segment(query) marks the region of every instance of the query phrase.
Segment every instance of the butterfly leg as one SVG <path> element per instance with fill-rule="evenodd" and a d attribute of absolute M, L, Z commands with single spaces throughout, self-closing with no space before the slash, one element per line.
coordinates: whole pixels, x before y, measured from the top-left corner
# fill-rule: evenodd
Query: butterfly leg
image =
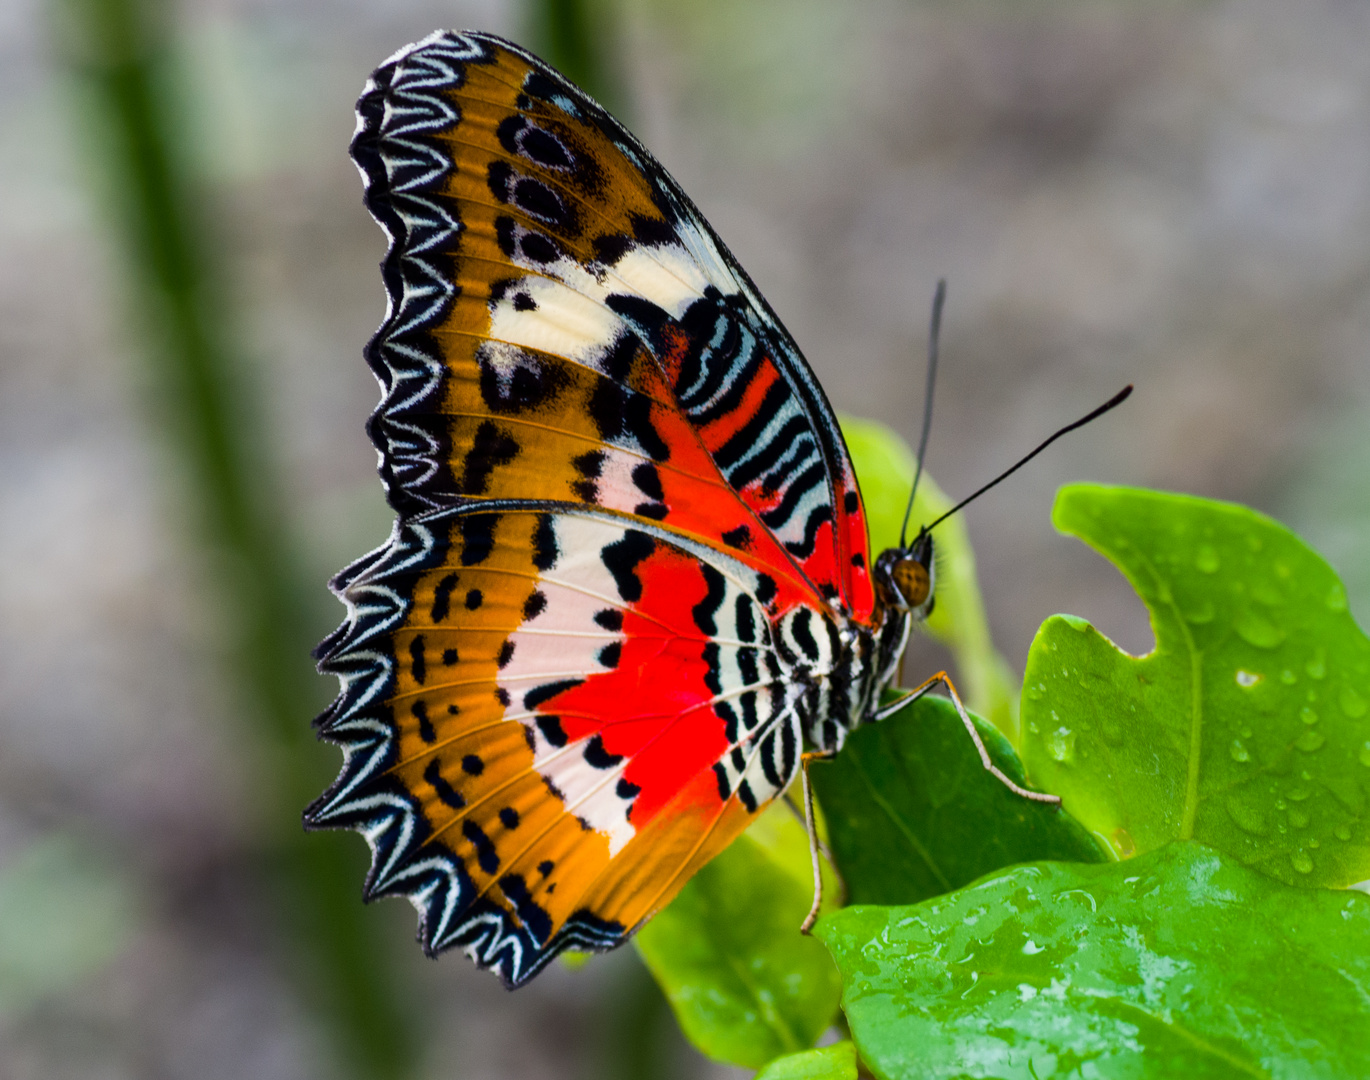
<path fill-rule="evenodd" d="M 984 768 L 1014 793 L 1029 800 L 1058 805 L 1061 801 L 1059 796 L 1029 790 L 1017 784 L 994 765 L 976 728 L 969 716 L 948 674 L 944 670 L 934 675 L 893 702 L 883 706 L 874 713 L 874 720 L 882 720 L 925 695 L 939 684 L 945 686 L 962 722 L 971 738 L 979 755 Z"/>
<path fill-rule="evenodd" d="M 814 816 L 812 791 L 809 776 L 809 766 L 812 761 L 830 759 L 837 753 L 832 750 L 801 753 L 801 785 L 805 824 L 808 836 L 814 880 L 814 896 L 811 908 L 800 927 L 801 933 L 808 935 L 818 916 L 822 900 L 822 886 L 820 856 L 820 843 L 817 834 Z"/>

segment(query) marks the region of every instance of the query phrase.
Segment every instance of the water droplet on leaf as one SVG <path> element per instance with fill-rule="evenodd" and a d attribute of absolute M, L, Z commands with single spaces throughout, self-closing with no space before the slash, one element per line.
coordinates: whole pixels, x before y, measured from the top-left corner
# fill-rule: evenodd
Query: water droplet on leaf
<path fill-rule="evenodd" d="M 1303 732 L 1295 741 L 1294 745 L 1299 749 L 1305 752 L 1314 752 L 1318 750 L 1325 744 L 1326 740 L 1319 732 L 1312 730 Z"/>
<path fill-rule="evenodd" d="M 1284 640 L 1286 633 L 1263 615 L 1247 607 L 1234 619 L 1234 629 L 1243 640 L 1257 648 L 1268 649 L 1274 648 Z"/>
<path fill-rule="evenodd" d="M 1229 750 L 1232 760 L 1239 763 L 1245 763 L 1249 761 L 1251 756 L 1249 751 L 1239 739 L 1234 739 L 1231 744 Z"/>
<path fill-rule="evenodd" d="M 1318 714 L 1311 708 L 1305 705 L 1300 712 L 1300 719 L 1306 725 L 1312 725 L 1317 723 L 1319 719 Z"/>
<path fill-rule="evenodd" d="M 1289 814 L 1289 818 L 1290 824 L 1297 828 L 1305 828 L 1309 823 L 1309 816 L 1301 811 L 1291 810 Z"/>
<path fill-rule="evenodd" d="M 1235 680 L 1238 684 L 1244 688 L 1249 688 L 1256 685 L 1263 679 L 1263 675 L 1240 669 L 1236 672 Z"/>
<path fill-rule="evenodd" d="M 1310 677 L 1319 680 L 1325 677 L 1326 672 L 1325 655 L 1322 649 L 1319 649 L 1313 658 L 1308 661 L 1305 665 L 1305 670 Z"/>
<path fill-rule="evenodd" d="M 1312 858 L 1306 853 L 1301 851 L 1291 855 L 1290 860 L 1293 867 L 1296 871 L 1302 874 L 1306 874 L 1311 873 L 1314 867 Z"/>
<path fill-rule="evenodd" d="M 1264 809 L 1258 802 L 1248 802 L 1239 796 L 1234 794 L 1226 797 L 1224 805 L 1228 815 L 1239 828 L 1248 833 L 1259 836 L 1264 835 L 1268 832 Z"/>
<path fill-rule="evenodd" d="M 1199 625 L 1207 624 L 1213 620 L 1216 613 L 1213 605 L 1206 600 L 1199 607 L 1184 613 L 1184 618 L 1192 624 Z"/>
<path fill-rule="evenodd" d="M 1218 554 L 1211 545 L 1203 544 L 1199 548 L 1196 554 L 1195 561 L 1196 568 L 1205 573 L 1211 574 L 1220 569 L 1221 564 Z"/>
<path fill-rule="evenodd" d="M 1281 673 L 1281 681 L 1287 685 L 1294 685 L 1297 681 L 1297 677 L 1294 672 L 1288 669 L 1284 669 Z"/>
<path fill-rule="evenodd" d="M 1342 687 L 1339 699 L 1342 710 L 1349 718 L 1359 718 L 1367 712 L 1367 704 L 1364 698 L 1351 687 Z"/>
<path fill-rule="evenodd" d="M 1351 837 L 1351 830 L 1344 824 L 1339 824 L 1334 829 L 1334 836 L 1338 839 L 1344 841 L 1349 841 Z"/>
<path fill-rule="evenodd" d="M 1347 610 L 1347 598 L 1344 586 L 1339 582 L 1335 582 L 1328 594 L 1325 602 L 1328 609 L 1337 613 Z"/>
<path fill-rule="evenodd" d="M 1072 730 L 1061 726 L 1047 737 L 1046 744 L 1047 751 L 1053 760 L 1066 765 L 1074 759 L 1076 735 Z"/>

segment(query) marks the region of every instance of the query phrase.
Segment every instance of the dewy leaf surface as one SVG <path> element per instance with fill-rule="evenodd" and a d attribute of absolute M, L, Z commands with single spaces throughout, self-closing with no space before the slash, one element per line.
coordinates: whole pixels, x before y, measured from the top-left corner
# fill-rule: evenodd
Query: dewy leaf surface
<path fill-rule="evenodd" d="M 1009 667 L 993 646 L 977 578 L 974 555 L 963 520 L 955 516 L 939 526 L 936 535 L 937 601 L 925 627 L 953 651 L 966 702 L 995 724 L 1016 746 L 1019 735 L 1017 685 Z M 897 546 L 917 459 L 905 441 L 892 430 L 876 422 L 842 416 L 841 425 L 861 489 L 870 536 L 872 560 L 885 549 Z M 931 522 L 954 504 L 924 472 L 910 518 L 909 537 L 914 536 L 921 524 Z"/>
<path fill-rule="evenodd" d="M 780 1056 L 810 1048 L 836 1016 L 841 987 L 839 974 L 821 943 L 798 932 L 813 897 L 812 875 L 805 830 L 784 807 L 776 805 L 693 878 L 671 904 L 642 929 L 634 939 L 640 953 L 669 1000 L 683 1032 L 707 1057 L 755 1069 Z M 836 884 L 829 881 L 824 898 L 829 907 L 836 901 Z"/>
<path fill-rule="evenodd" d="M 1042 625 L 1029 653 L 1023 696 L 1024 758 L 1036 782 L 1063 797 L 1065 807 L 1123 857 L 1152 850 L 1172 839 L 1197 839 L 1287 883 L 1313 887 L 1343 887 L 1370 879 L 1370 643 L 1347 611 L 1346 594 L 1332 569 L 1287 528 L 1249 509 L 1199 498 L 1079 484 L 1061 490 L 1053 513 L 1056 527 L 1085 541 L 1116 564 L 1148 606 L 1157 645 L 1141 659 L 1122 652 L 1082 619 L 1058 616 Z"/>
<path fill-rule="evenodd" d="M 1047 863 L 1015 868 L 952 894 L 907 907 L 850 907 L 820 920 L 815 932 L 829 946 L 844 976 L 843 1005 L 861 1058 L 882 1080 L 966 1077 L 1043 1080 L 1048 1077 L 1221 1078 L 1261 1077 L 1282 1080 L 1338 1080 L 1370 1074 L 1370 898 L 1357 892 L 1292 889 L 1197 843 L 1176 842 L 1132 861 L 1099 865 Z"/>
<path fill-rule="evenodd" d="M 846 882 L 849 903 L 910 903 L 951 891 L 987 873 L 1015 863 L 1045 859 L 1096 862 L 1108 858 L 1085 829 L 1059 808 L 1016 796 L 986 770 L 950 701 L 929 695 L 882 722 L 857 728 L 834 760 L 813 763 L 810 774 L 827 824 L 829 846 Z M 1004 737 L 972 713 L 992 758 L 1004 772 L 1022 783 L 1022 766 Z"/>

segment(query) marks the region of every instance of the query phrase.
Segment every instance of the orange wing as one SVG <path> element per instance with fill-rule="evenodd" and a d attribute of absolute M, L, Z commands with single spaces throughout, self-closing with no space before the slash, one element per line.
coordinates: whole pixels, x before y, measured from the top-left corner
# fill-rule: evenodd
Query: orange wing
<path fill-rule="evenodd" d="M 647 518 L 721 546 L 751 552 L 860 622 L 869 619 L 873 604 L 865 524 L 852 468 L 831 409 L 797 348 L 718 238 L 658 162 L 607 113 L 533 56 L 486 34 L 436 35 L 380 68 L 358 106 L 361 125 L 352 153 L 368 179 L 367 204 L 394 240 L 383 268 L 392 309 L 367 354 L 387 393 L 371 422 L 391 502 L 403 514 L 486 496 L 582 502 Z"/>
<path fill-rule="evenodd" d="M 333 586 L 349 607 L 349 621 L 320 647 L 321 669 L 339 675 L 344 690 L 321 720 L 322 735 L 344 747 L 343 774 L 306 814 L 310 826 L 358 828 L 374 849 L 367 895 L 407 895 L 419 910 L 425 949 L 459 946 L 518 986 L 565 947 L 612 948 L 657 910 L 793 778 L 805 730 L 831 702 L 817 688 L 842 647 L 836 626 L 872 615 L 866 531 L 851 465 L 827 401 L 792 341 L 699 213 L 645 149 L 594 103 L 531 55 L 485 34 L 437 34 L 378 68 L 361 99 L 353 154 L 367 181 L 367 204 L 393 241 L 382 269 L 391 309 L 366 354 L 384 392 L 370 423 L 390 501 L 401 516 L 390 544 L 342 573 Z"/>
<path fill-rule="evenodd" d="M 421 941 L 430 952 L 458 944 L 516 986 L 566 947 L 612 948 L 668 901 L 698 868 L 731 841 L 793 776 L 813 694 L 793 674 L 798 659 L 774 621 L 823 620 L 759 567 L 650 524 L 594 510 L 494 500 L 417 517 L 401 525 L 389 550 L 354 567 L 336 586 L 355 616 L 324 648 L 323 669 L 340 675 L 346 688 L 325 719 L 324 732 L 348 750 L 343 776 L 308 812 L 311 825 L 356 827 L 370 840 L 375 857 L 367 895 L 408 894 L 422 915 Z"/>

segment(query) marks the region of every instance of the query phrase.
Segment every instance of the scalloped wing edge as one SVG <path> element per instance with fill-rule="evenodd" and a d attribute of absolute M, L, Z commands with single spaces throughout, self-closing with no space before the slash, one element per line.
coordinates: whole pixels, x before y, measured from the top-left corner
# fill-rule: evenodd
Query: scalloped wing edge
<path fill-rule="evenodd" d="M 572 917 L 550 941 L 541 944 L 494 902 L 483 897 L 468 905 L 462 899 L 477 892 L 460 861 L 440 853 L 421 854 L 429 829 L 414 799 L 384 775 L 399 751 L 393 728 L 375 713 L 375 706 L 394 680 L 393 658 L 373 643 L 406 617 L 410 604 L 392 588 L 371 582 L 371 578 L 423 568 L 434 553 L 434 535 L 422 518 L 396 524 L 389 543 L 358 560 L 334 577 L 330 587 L 348 609 L 347 619 L 317 650 L 319 672 L 339 678 L 340 694 L 315 721 L 321 738 L 342 748 L 344 761 L 338 778 L 304 812 L 306 829 L 353 829 L 365 838 L 373 857 L 362 894 L 367 901 L 403 895 L 418 913 L 418 942 L 429 956 L 460 947 L 479 967 L 495 971 L 510 990 L 524 984 L 567 947 L 602 952 L 621 944 L 632 930 L 581 911 Z"/>

